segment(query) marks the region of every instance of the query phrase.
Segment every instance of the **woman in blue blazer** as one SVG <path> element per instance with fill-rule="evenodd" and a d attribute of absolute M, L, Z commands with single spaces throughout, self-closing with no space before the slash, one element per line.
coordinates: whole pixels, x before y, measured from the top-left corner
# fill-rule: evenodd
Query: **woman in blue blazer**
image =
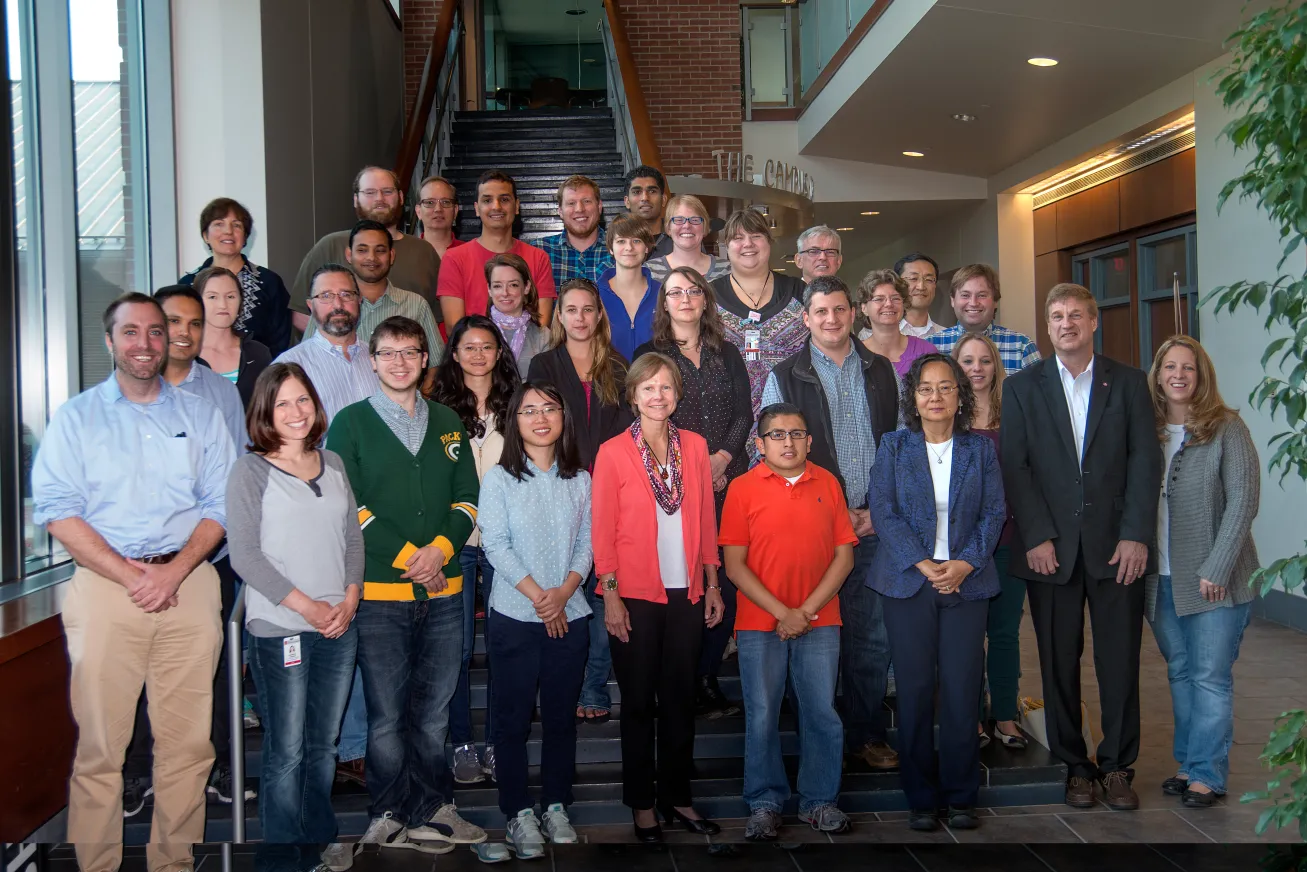
<path fill-rule="evenodd" d="M 910 806 L 909 827 L 919 831 L 938 827 L 937 810 L 947 806 L 950 828 L 973 829 L 980 823 L 975 811 L 980 783 L 979 744 L 975 726 L 975 703 L 981 687 L 988 600 L 1001 591 L 992 557 L 1007 513 L 997 455 L 989 438 L 970 432 L 974 401 L 973 389 L 957 362 L 942 353 L 918 357 L 905 379 L 901 407 L 907 428 L 883 436 L 870 477 L 870 514 L 880 541 L 866 584 L 881 594 L 897 682 L 901 779 Z M 938 760 L 934 740 L 936 677 L 939 695 Z"/>

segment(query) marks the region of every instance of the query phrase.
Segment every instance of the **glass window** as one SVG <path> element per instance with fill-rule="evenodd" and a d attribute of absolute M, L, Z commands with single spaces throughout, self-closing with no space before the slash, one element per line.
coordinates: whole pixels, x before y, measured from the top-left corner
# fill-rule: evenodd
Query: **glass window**
<path fill-rule="evenodd" d="M 748 10 L 749 33 L 748 40 L 750 80 L 748 85 L 752 90 L 751 100 L 753 105 L 787 105 L 787 47 L 788 33 L 785 26 L 788 9 L 754 8 Z"/>
<path fill-rule="evenodd" d="M 1128 248 L 1118 251 L 1094 257 L 1091 261 L 1091 289 L 1099 300 L 1116 300 L 1130 297 L 1130 277 L 1128 263 Z"/>
<path fill-rule="evenodd" d="M 1172 289 L 1175 277 L 1178 275 L 1181 287 L 1186 287 L 1190 284 L 1188 276 L 1188 255 L 1187 236 L 1177 236 L 1151 244 L 1151 279 L 1150 290 Z"/>

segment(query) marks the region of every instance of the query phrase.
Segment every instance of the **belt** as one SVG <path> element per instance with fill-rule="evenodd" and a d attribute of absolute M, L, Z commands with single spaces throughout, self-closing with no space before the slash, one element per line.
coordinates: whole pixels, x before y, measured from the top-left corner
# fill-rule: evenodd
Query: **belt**
<path fill-rule="evenodd" d="M 168 564 L 178 555 L 179 551 L 139 558 L 139 562 L 154 565 Z"/>

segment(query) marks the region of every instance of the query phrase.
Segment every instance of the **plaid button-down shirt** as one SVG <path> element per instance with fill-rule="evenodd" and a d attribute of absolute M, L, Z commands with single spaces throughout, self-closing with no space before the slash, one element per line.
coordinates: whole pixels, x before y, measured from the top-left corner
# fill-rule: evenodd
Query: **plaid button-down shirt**
<path fill-rule="evenodd" d="M 994 322 L 982 333 L 994 342 L 998 349 L 1007 375 L 1013 374 L 1043 359 L 1035 344 L 1028 336 L 1001 326 Z M 933 344 L 943 353 L 950 354 L 966 333 L 960 324 L 944 329 L 925 338 Z"/>
<path fill-rule="evenodd" d="M 538 239 L 536 244 L 549 254 L 556 288 L 560 288 L 565 281 L 579 277 L 597 283 L 601 274 L 606 270 L 615 266 L 615 260 L 606 245 L 606 229 L 601 226 L 594 244 L 584 251 L 577 251 L 568 241 L 566 231 L 555 235 Z"/>

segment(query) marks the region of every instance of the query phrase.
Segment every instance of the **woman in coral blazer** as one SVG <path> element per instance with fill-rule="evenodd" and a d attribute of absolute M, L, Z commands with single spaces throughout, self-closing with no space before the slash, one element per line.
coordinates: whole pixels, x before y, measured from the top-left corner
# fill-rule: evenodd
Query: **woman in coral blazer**
<path fill-rule="evenodd" d="M 636 835 L 641 842 L 662 840 L 654 802 L 669 825 L 678 822 L 698 834 L 716 834 L 720 829 L 692 809 L 690 786 L 693 759 L 695 679 L 705 624 L 711 628 L 721 620 L 724 609 L 717 577 L 718 558 L 713 487 L 706 440 L 697 434 L 677 428 L 670 420 L 683 391 L 679 371 L 670 358 L 652 352 L 637 359 L 626 376 L 626 396 L 637 416 L 634 425 L 601 445 L 593 471 L 592 542 L 614 667 L 622 696 L 623 803 L 632 809 Z"/>

